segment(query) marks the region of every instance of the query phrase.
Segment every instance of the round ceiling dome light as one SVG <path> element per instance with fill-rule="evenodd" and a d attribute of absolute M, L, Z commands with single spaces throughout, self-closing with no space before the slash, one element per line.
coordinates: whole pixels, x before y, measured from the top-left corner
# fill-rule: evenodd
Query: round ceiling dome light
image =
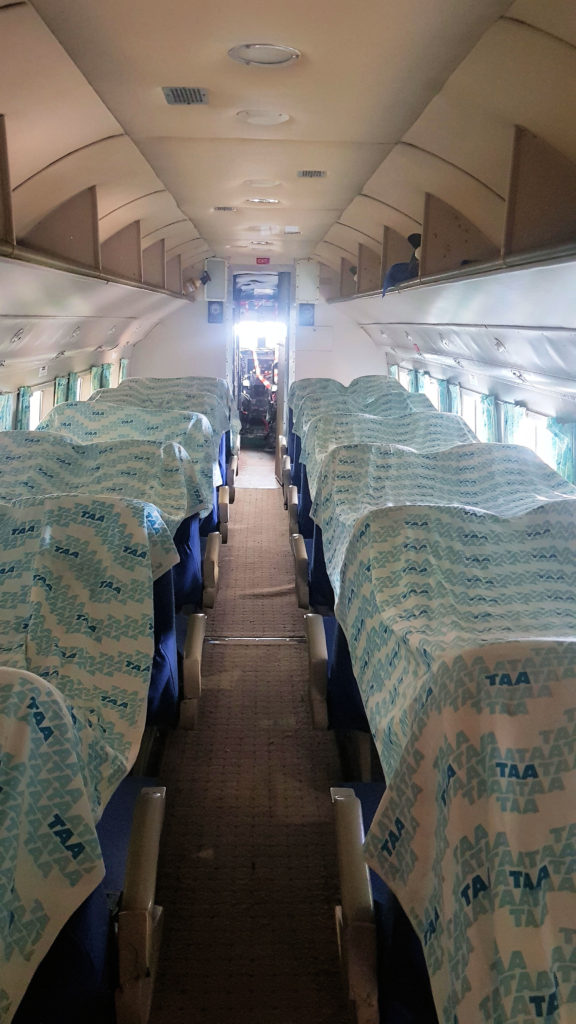
<path fill-rule="evenodd" d="M 244 43 L 231 48 L 228 52 L 228 56 L 235 61 L 246 65 L 269 66 L 284 66 L 295 62 L 301 55 L 299 51 L 292 47 L 268 43 Z"/>
<path fill-rule="evenodd" d="M 236 117 L 243 122 L 262 127 L 275 126 L 290 120 L 290 115 L 286 113 L 264 110 L 247 109 L 237 112 Z"/>

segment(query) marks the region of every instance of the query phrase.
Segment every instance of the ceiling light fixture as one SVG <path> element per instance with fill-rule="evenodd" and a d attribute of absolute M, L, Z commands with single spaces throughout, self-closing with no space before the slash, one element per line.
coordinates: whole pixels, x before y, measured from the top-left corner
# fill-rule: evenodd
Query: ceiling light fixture
<path fill-rule="evenodd" d="M 243 122 L 262 127 L 272 127 L 290 120 L 290 115 L 286 113 L 264 110 L 249 109 L 236 112 L 236 117 Z"/>
<path fill-rule="evenodd" d="M 232 60 L 243 64 L 270 67 L 275 66 L 283 66 L 293 63 L 301 57 L 300 51 L 292 47 L 269 43 L 245 43 L 236 45 L 226 52 Z"/>
<path fill-rule="evenodd" d="M 274 205 L 278 205 L 281 201 L 275 198 L 256 197 L 252 197 L 244 200 L 245 203 L 252 205 L 267 206 Z"/>
<path fill-rule="evenodd" d="M 276 188 L 281 184 L 280 181 L 271 179 L 246 179 L 243 184 L 248 187 L 257 189 Z"/>

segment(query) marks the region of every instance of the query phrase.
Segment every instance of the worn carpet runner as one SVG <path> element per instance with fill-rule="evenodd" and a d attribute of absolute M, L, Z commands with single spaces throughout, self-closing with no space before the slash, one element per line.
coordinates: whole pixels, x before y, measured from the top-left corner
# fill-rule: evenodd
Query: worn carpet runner
<path fill-rule="evenodd" d="M 160 1024 L 348 1024 L 347 1004 L 339 971 L 333 912 L 338 897 L 336 851 L 329 787 L 341 781 L 333 734 L 313 731 L 307 701 L 307 662 L 302 616 L 296 605 L 286 517 L 279 488 L 273 486 L 273 456 L 264 475 L 262 453 L 243 452 L 236 501 L 232 508 L 228 545 L 222 549 L 221 588 L 214 611 L 209 613 L 199 725 L 194 732 L 177 731 L 170 739 L 160 774 L 169 794 L 158 894 L 165 911 L 164 938 L 151 1022 Z M 258 488 L 242 486 L 252 470 L 257 472 Z"/>

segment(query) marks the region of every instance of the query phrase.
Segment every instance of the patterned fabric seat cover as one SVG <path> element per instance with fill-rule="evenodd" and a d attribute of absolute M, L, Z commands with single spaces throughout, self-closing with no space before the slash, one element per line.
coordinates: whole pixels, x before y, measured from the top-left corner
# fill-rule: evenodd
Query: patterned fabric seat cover
<path fill-rule="evenodd" d="M 178 442 L 183 448 L 207 485 L 210 478 L 210 487 L 217 486 L 222 482 L 218 462 L 219 441 L 215 437 L 208 419 L 201 414 L 178 410 L 163 410 L 104 403 L 75 402 L 56 405 L 39 425 L 37 430 L 63 434 L 74 441 L 85 444 L 97 441 L 148 440 Z"/>
<path fill-rule="evenodd" d="M 570 956 L 567 931 L 576 919 L 574 881 L 576 778 L 571 746 L 576 738 L 576 521 L 571 500 L 560 500 L 509 519 L 460 507 L 405 506 L 375 510 L 358 519 L 346 551 L 336 612 L 349 642 L 354 670 L 388 784 L 366 844 L 368 861 L 397 895 L 422 941 L 440 1024 L 467 1021 L 519 1022 L 559 1009 L 554 1019 L 567 1023 L 574 1015 L 576 995 L 570 974 L 560 967 Z"/>
<path fill-rule="evenodd" d="M 183 519 L 196 513 L 203 517 L 210 511 L 212 500 L 212 464 L 210 452 L 203 446 L 193 461 L 189 454 L 176 442 L 128 440 L 81 444 L 60 433 L 16 431 L 4 434 L 0 448 L 0 501 L 4 502 L 20 498 L 76 492 L 146 501 L 157 507 L 173 535 Z"/>
<path fill-rule="evenodd" d="M 63 924 L 103 877 L 103 865 L 94 827 L 112 793 L 129 770 L 137 754 L 144 725 L 153 650 L 152 582 L 173 566 L 178 558 L 169 533 L 155 507 L 145 503 L 107 500 L 70 495 L 20 501 L 0 506 L 0 576 L 3 582 L 0 615 L 0 843 L 2 858 L 0 877 L 0 1013 L 3 1024 L 9 1023 L 33 972 Z"/>
<path fill-rule="evenodd" d="M 301 461 L 305 463 L 311 495 L 315 495 L 323 459 L 331 450 L 339 445 L 360 442 L 392 444 L 407 447 L 422 454 L 476 441 L 475 435 L 461 418 L 452 414 L 407 412 L 402 415 L 385 418 L 369 416 L 364 414 L 336 415 L 324 415 L 311 420 L 302 444 Z"/>
<path fill-rule="evenodd" d="M 519 515 L 531 509 L 563 497 L 576 499 L 576 489 L 545 464 L 528 448 L 513 445 L 479 444 L 460 445 L 444 450 L 423 454 L 387 445 L 360 443 L 335 447 L 324 458 L 311 514 L 322 531 L 326 566 L 335 596 L 339 594 L 341 565 L 355 524 L 365 513 L 378 508 L 405 505 L 459 505 L 506 517 Z"/>

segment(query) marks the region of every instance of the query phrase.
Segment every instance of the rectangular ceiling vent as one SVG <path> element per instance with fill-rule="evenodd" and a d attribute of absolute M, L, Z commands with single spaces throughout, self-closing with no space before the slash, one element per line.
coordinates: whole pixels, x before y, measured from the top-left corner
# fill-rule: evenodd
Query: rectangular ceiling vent
<path fill-rule="evenodd" d="M 327 173 L 325 170 L 304 169 L 297 172 L 297 176 L 301 178 L 321 178 L 326 177 Z"/>
<path fill-rule="evenodd" d="M 216 206 L 213 208 L 215 212 L 230 213 L 237 213 L 238 211 L 237 207 L 231 206 Z"/>
<path fill-rule="evenodd" d="M 170 105 L 204 105 L 208 104 L 208 93 L 206 89 L 194 87 L 162 87 L 166 102 Z"/>

